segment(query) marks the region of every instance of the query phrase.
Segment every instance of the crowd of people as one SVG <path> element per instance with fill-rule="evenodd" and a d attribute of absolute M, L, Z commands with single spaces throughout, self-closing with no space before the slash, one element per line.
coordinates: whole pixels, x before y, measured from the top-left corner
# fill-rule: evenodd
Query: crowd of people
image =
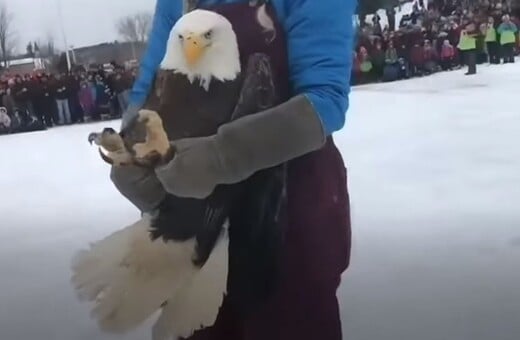
<path fill-rule="evenodd" d="M 357 45 L 354 56 L 352 83 L 357 84 L 380 81 L 392 81 L 431 74 L 436 72 L 456 69 L 468 65 L 468 75 L 477 73 L 476 65 L 488 62 L 493 64 L 512 63 L 518 50 L 518 18 L 509 1 L 495 0 L 430 0 L 426 5 L 423 0 L 414 1 L 412 12 L 403 16 L 397 28 L 394 18 L 389 18 L 388 25 L 382 28 L 380 16 L 376 15 L 372 18 L 371 23 L 362 23 L 358 32 Z"/>
<path fill-rule="evenodd" d="M 68 73 L 58 73 L 34 72 L 33 74 L 17 75 L 4 74 L 0 80 L 0 134 L 12 133 L 42 130 L 59 125 L 66 125 L 88 121 L 96 121 L 106 118 L 118 118 L 126 108 L 128 104 L 129 92 L 135 78 L 135 70 L 127 70 L 115 64 L 107 69 L 102 67 L 92 70 L 79 69 Z"/>
<path fill-rule="evenodd" d="M 468 75 L 477 73 L 476 65 L 488 62 L 492 64 L 513 63 L 519 46 L 518 31 L 520 21 L 508 0 L 430 0 L 426 3 L 422 0 L 415 0 L 411 13 L 403 15 L 396 28 L 394 9 L 387 11 L 389 23 L 382 28 L 381 19 L 377 14 L 373 16 L 370 23 L 361 22 L 358 32 L 351 79 L 353 85 L 382 81 L 392 81 L 431 74 L 436 72 L 456 69 L 468 65 Z M 54 126 L 99 120 L 103 117 L 118 118 L 128 105 L 128 96 L 135 77 L 135 70 L 126 70 L 114 63 L 110 71 L 100 68 L 94 71 L 79 70 L 66 74 L 51 74 L 39 72 L 22 76 L 4 74 L 0 79 L 0 134 L 39 130 Z"/>

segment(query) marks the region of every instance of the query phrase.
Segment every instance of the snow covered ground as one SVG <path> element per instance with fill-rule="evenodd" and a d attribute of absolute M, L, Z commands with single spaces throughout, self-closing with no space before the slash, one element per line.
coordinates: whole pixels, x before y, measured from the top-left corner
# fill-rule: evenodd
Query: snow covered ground
<path fill-rule="evenodd" d="M 466 77 L 459 71 L 396 83 L 370 85 L 354 89 L 346 128 L 335 137 L 349 167 L 354 235 L 352 263 L 339 293 L 345 338 L 351 340 L 519 340 L 520 334 L 520 115 L 518 107 L 520 65 L 480 67 L 478 76 Z M 89 319 L 87 306 L 77 303 L 69 284 L 69 261 L 75 251 L 134 220 L 139 215 L 114 189 L 108 179 L 108 168 L 87 141 L 88 133 L 106 124 L 58 128 L 45 132 L 0 137 L 0 340 L 101 340 L 118 339 L 141 340 L 148 338 L 148 329 L 144 328 L 125 337 L 113 337 L 101 334 Z"/>

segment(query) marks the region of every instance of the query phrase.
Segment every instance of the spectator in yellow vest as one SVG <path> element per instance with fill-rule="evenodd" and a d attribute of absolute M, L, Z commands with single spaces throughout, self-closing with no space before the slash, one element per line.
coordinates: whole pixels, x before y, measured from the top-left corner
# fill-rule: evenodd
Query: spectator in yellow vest
<path fill-rule="evenodd" d="M 485 40 L 487 48 L 489 59 L 490 64 L 500 64 L 499 49 L 497 38 L 497 33 L 495 25 L 495 21 L 493 17 L 489 17 L 486 30 Z"/>
<path fill-rule="evenodd" d="M 516 40 L 516 35 L 518 31 L 517 27 L 510 19 L 509 15 L 504 15 L 502 24 L 499 26 L 497 31 L 500 35 L 500 44 L 502 47 L 502 51 L 504 60 L 504 64 L 507 63 L 514 63 L 514 47 Z"/>
<path fill-rule="evenodd" d="M 464 57 L 465 63 L 467 64 L 468 68 L 466 75 L 473 75 L 477 73 L 476 64 L 477 53 L 476 46 L 476 37 L 478 34 L 475 24 L 471 23 L 466 23 L 468 24 L 464 25 L 461 31 L 460 39 L 458 47 Z"/>

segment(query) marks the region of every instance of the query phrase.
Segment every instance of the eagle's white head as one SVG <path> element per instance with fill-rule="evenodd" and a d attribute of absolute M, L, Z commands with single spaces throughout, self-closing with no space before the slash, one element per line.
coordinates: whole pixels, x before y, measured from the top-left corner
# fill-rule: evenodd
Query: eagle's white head
<path fill-rule="evenodd" d="M 207 89 L 212 78 L 223 81 L 234 80 L 241 71 L 237 38 L 230 22 L 220 14 L 205 10 L 194 10 L 181 17 L 174 26 L 168 42 L 165 56 L 161 64 L 162 69 L 170 70 L 187 75 L 191 82 L 198 80 L 203 87 Z"/>

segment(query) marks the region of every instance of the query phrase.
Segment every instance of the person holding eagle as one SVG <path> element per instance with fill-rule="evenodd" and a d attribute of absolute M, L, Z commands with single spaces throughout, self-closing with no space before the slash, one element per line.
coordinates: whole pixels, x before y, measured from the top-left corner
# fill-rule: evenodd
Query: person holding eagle
<path fill-rule="evenodd" d="M 211 61 L 224 38 L 222 26 L 209 27 L 211 20 L 181 29 L 180 17 L 185 13 L 198 9 L 216 12 L 228 20 L 236 34 L 242 69 L 246 68 L 248 58 L 258 52 L 266 53 L 270 59 L 278 104 L 228 122 L 221 120 L 217 129 L 197 132 L 199 134 L 184 133 L 180 126 L 190 119 L 188 111 L 169 131 L 168 114 L 163 112 L 164 126 L 176 155 L 153 169 L 135 166 L 112 166 L 111 178 L 118 190 L 144 214 L 155 210 L 168 196 L 183 199 L 203 200 L 215 194 L 219 187 L 240 183 L 259 172 L 286 164 L 285 204 L 280 206 L 279 219 L 282 237 L 276 259 L 280 271 L 269 294 L 248 313 L 242 313 L 233 298 L 234 286 L 228 284 L 228 291 L 214 324 L 193 334 L 191 340 L 249 340 L 316 339 L 341 340 L 342 335 L 336 291 L 350 260 L 350 209 L 345 166 L 331 136 L 344 126 L 348 102 L 354 34 L 353 17 L 356 6 L 356 0 L 158 0 L 148 47 L 130 97 L 130 107 L 123 116 L 122 131 L 134 121 L 150 96 L 158 68 L 174 69 L 192 82 L 197 77 L 190 73 L 193 68 L 212 70 L 212 79 L 197 76 L 200 87 L 207 90 L 214 77 L 230 84 L 240 68 L 233 69 L 233 63 L 216 64 Z M 182 57 L 183 63 L 168 64 L 167 56 L 176 52 L 169 46 L 173 39 L 184 48 Z M 229 249 L 229 275 L 233 276 L 233 264 L 239 260 L 240 253 Z M 232 54 L 229 47 L 219 51 L 218 55 Z M 223 99 L 234 88 L 229 85 L 222 94 Z M 178 89 L 161 95 L 175 97 Z"/>

